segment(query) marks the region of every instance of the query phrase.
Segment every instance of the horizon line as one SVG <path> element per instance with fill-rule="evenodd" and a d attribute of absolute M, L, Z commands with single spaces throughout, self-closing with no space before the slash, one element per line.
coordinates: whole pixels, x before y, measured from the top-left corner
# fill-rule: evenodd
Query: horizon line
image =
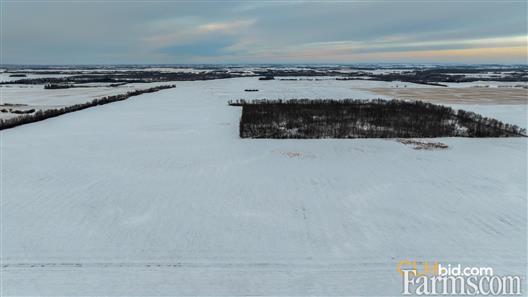
<path fill-rule="evenodd" d="M 0 64 L 0 68 L 11 66 L 56 66 L 54 67 L 63 66 L 166 66 L 170 67 L 179 66 L 202 66 L 206 65 L 217 66 L 231 66 L 242 65 L 247 66 L 252 65 L 259 66 L 290 65 L 339 66 L 373 65 L 436 65 L 473 66 L 499 65 L 502 66 L 506 65 L 509 66 L 528 66 L 528 61 L 525 63 L 500 63 L 496 62 L 484 63 L 449 62 L 363 62 L 341 63 L 317 62 L 312 62 L 308 63 L 298 62 L 270 63 L 246 63 L 242 62 L 230 63 L 229 62 L 223 63 L 114 63 L 83 63 L 77 64 L 67 63 L 63 64 L 29 63 L 4 63 Z"/>

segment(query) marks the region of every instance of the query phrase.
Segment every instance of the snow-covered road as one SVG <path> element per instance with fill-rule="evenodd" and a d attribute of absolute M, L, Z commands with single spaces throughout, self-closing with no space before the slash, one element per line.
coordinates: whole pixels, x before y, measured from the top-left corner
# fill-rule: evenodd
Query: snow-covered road
<path fill-rule="evenodd" d="M 491 139 L 442 138 L 438 140 L 450 145 L 448 150 L 416 151 L 393 140 L 368 139 L 348 140 L 257 140 L 238 139 L 239 108 L 226 106 L 227 99 L 313 97 L 318 98 L 373 97 L 369 93 L 352 89 L 346 82 L 327 81 L 317 82 L 259 81 L 255 78 L 210 81 L 179 82 L 177 88 L 139 96 L 126 101 L 93 108 L 2 132 L 2 294 L 9 295 L 340 295 L 370 296 L 401 295 L 401 279 L 395 268 L 399 261 L 406 259 L 493 267 L 497 274 L 526 274 L 527 200 L 527 142 L 525 138 Z M 500 120 L 522 119 L 526 108 L 502 109 Z M 244 93 L 245 88 L 258 88 L 260 92 Z M 478 106 L 480 112 L 494 107 Z"/>

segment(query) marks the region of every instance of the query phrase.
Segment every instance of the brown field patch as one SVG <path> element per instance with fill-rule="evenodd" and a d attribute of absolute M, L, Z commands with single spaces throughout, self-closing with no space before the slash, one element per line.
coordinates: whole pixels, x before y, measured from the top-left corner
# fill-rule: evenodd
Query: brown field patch
<path fill-rule="evenodd" d="M 395 99 L 420 100 L 436 103 L 455 103 L 478 104 L 513 104 L 515 105 L 528 103 L 528 90 L 519 88 L 452 88 L 439 87 L 435 88 L 374 88 L 362 89 L 380 95 L 388 96 Z"/>

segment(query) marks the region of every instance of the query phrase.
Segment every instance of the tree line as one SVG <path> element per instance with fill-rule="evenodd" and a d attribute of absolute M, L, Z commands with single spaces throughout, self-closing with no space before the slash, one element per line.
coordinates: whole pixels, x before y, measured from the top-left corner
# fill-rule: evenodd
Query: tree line
<path fill-rule="evenodd" d="M 321 99 L 312 100 L 308 99 L 274 100 L 265 99 L 252 101 L 241 99 L 228 102 L 233 106 L 242 106 L 242 115 L 240 120 L 239 135 L 243 138 L 421 138 L 454 136 L 461 137 L 507 137 L 526 136 L 526 130 L 514 125 L 509 124 L 471 112 L 460 110 L 456 111 L 449 107 L 420 101 L 387 100 L 379 99 L 369 100 L 347 99 L 343 100 Z"/>
<path fill-rule="evenodd" d="M 142 94 L 156 92 L 160 90 L 177 87 L 175 85 L 164 85 L 143 89 L 131 91 L 124 94 L 112 95 L 94 99 L 90 101 L 73 105 L 66 106 L 58 108 L 44 109 L 37 110 L 36 112 L 30 114 L 26 114 L 11 118 L 5 119 L 0 119 L 0 130 L 11 128 L 25 124 L 31 123 L 44 120 L 50 118 L 96 106 L 124 100 L 134 96 L 137 96 Z"/>

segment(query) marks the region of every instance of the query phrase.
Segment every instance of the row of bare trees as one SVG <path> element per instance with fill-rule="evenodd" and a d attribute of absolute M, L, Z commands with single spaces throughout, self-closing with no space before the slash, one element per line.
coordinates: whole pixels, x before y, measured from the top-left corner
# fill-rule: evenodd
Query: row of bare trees
<path fill-rule="evenodd" d="M 311 100 L 307 99 L 246 101 L 242 99 L 228 102 L 234 106 L 242 106 L 243 110 L 239 129 L 240 137 L 245 138 L 416 138 L 456 136 L 465 137 L 505 137 L 526 136 L 526 130 L 497 120 L 462 110 L 456 111 L 449 107 L 418 101 L 386 100 L 379 99 L 371 100 L 359 100 L 353 99 L 339 100 L 323 99 Z"/>
<path fill-rule="evenodd" d="M 0 130 L 11 128 L 25 124 L 31 123 L 44 120 L 50 118 L 92 107 L 99 105 L 102 105 L 114 102 L 125 100 L 131 97 L 140 95 L 142 94 L 156 92 L 160 90 L 177 87 L 175 85 L 164 85 L 143 89 L 131 91 L 124 94 L 113 95 L 95 99 L 91 101 L 58 108 L 42 109 L 30 114 L 24 114 L 12 118 L 0 119 Z"/>

